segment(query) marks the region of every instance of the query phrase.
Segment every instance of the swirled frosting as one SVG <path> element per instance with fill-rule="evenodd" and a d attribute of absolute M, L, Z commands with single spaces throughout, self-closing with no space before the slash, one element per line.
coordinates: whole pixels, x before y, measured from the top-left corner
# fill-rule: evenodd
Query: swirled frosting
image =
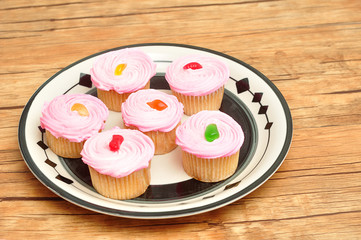
<path fill-rule="evenodd" d="M 83 149 L 81 153 L 83 162 L 101 174 L 107 175 L 117 178 L 126 176 L 136 171 L 147 167 L 154 154 L 154 143 L 149 137 L 137 130 L 121 129 L 118 127 L 114 128 L 94 135 L 85 142 Z M 121 135 L 124 139 L 120 146 L 119 150 L 115 151 L 111 151 L 109 145 L 112 139 L 113 135 Z"/>
<path fill-rule="evenodd" d="M 105 91 L 114 90 L 119 93 L 126 93 L 138 90 L 144 87 L 150 79 L 152 77 L 156 74 L 156 65 L 149 56 L 140 50 L 135 48 L 128 48 L 124 49 L 113 51 L 100 55 L 95 61 L 92 68 L 90 70 L 91 79 L 94 85 L 98 88 Z M 117 68 L 120 64 L 124 64 L 125 68 L 119 73 L 115 74 Z"/>
<path fill-rule="evenodd" d="M 136 127 L 143 132 L 154 131 L 168 132 L 174 129 L 181 120 L 183 113 L 183 105 L 179 102 L 175 96 L 162 92 L 158 90 L 150 89 L 145 90 L 140 90 L 136 92 L 131 94 L 128 98 L 122 105 L 122 115 L 124 123 L 127 127 L 131 125 Z M 160 100 L 168 106 L 166 108 L 160 111 L 151 107 L 148 103 L 156 100 Z"/>
<path fill-rule="evenodd" d="M 102 101 L 92 95 L 84 94 L 70 94 L 68 95 L 61 95 L 56 97 L 51 101 L 45 103 L 42 109 L 42 115 L 40 118 L 41 127 L 49 131 L 55 138 L 61 137 L 65 138 L 72 142 L 80 142 L 89 138 L 94 134 L 103 129 L 109 113 L 108 109 Z M 88 110 L 88 116 L 83 116 L 76 111 L 71 110 L 74 104 L 81 104 Z"/>
<path fill-rule="evenodd" d="M 220 111 L 210 111 L 204 110 L 192 116 L 179 126 L 176 131 L 176 142 L 182 149 L 182 150 L 195 155 L 201 158 L 214 158 L 230 156 L 238 151 L 244 142 L 244 134 L 240 125 L 230 116 Z M 206 127 L 210 124 L 216 124 L 218 129 L 219 136 L 220 137 L 209 143 L 205 138 L 205 133 Z"/>
<path fill-rule="evenodd" d="M 189 55 L 177 59 L 168 66 L 165 77 L 169 84 L 172 90 L 185 95 L 198 96 L 203 96 L 211 93 L 215 91 L 225 84 L 228 81 L 230 73 L 229 74 L 229 69 L 226 64 L 216 58 L 208 56 L 196 55 Z M 201 65 L 201 68 L 196 69 L 188 68 L 186 69 L 183 67 L 190 63 L 197 63 Z"/>

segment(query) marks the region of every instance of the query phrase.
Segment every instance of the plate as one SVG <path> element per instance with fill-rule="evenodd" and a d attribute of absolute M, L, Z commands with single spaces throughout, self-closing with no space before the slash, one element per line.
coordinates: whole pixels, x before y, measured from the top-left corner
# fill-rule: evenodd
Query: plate
<path fill-rule="evenodd" d="M 287 154 L 291 143 L 292 135 L 292 120 L 289 108 L 283 96 L 273 83 L 261 73 L 246 63 L 225 54 L 208 49 L 188 45 L 157 43 L 124 46 L 95 54 L 77 61 L 58 72 L 49 79 L 35 92 L 26 105 L 20 118 L 18 134 L 19 146 L 24 159 L 31 172 L 47 187 L 61 197 L 77 205 L 99 213 L 123 217 L 150 219 L 169 218 L 193 215 L 216 209 L 229 204 L 243 197 L 258 188 L 279 168 Z M 190 178 L 183 170 L 181 160 L 181 152 L 179 147 L 167 154 L 155 156 L 152 161 L 151 176 L 151 184 L 145 193 L 139 197 L 129 200 L 115 200 L 103 197 L 94 190 L 91 183 L 87 166 L 79 159 L 65 159 L 54 154 L 47 146 L 44 131 L 40 126 L 41 109 L 44 103 L 61 94 L 84 93 L 96 95 L 96 90 L 90 80 L 89 71 L 96 57 L 106 52 L 124 48 L 138 48 L 149 54 L 157 65 L 157 74 L 151 80 L 151 88 L 169 92 L 169 86 L 164 77 L 167 66 L 174 60 L 186 54 L 200 54 L 212 56 L 218 58 L 227 64 L 230 69 L 230 78 L 225 87 L 225 92 L 220 110 L 234 118 L 242 127 L 245 133 L 245 142 L 241 148 L 238 167 L 235 173 L 229 178 L 223 181 L 215 183 L 203 183 Z M 106 130 L 115 126 L 123 126 L 120 113 L 110 111 L 109 118 L 106 124 Z"/>

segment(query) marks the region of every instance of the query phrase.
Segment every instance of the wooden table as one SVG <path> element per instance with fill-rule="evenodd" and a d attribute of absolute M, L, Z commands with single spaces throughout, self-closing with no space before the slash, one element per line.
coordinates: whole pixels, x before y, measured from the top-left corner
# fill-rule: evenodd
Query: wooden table
<path fill-rule="evenodd" d="M 0 74 L 1 80 L 0 97 L 0 239 L 70 239 L 94 237 L 100 239 L 318 239 L 360 239 L 361 231 L 361 102 L 361 2 L 356 0 L 316 1 L 312 0 L 294 1 L 265 0 L 257 1 L 172 1 L 156 0 L 139 2 L 133 1 L 64 0 L 47 1 L 1 0 L 0 5 Z M 129 219 L 99 214 L 79 207 L 62 199 L 43 186 L 28 169 L 18 149 L 17 130 L 22 109 L 36 89 L 56 72 L 73 62 L 94 53 L 123 45 L 154 42 L 181 43 L 213 49 L 242 60 L 264 73 L 282 92 L 290 107 L 293 116 L 294 134 L 291 148 L 282 166 L 266 183 L 249 195 L 225 207 L 195 216 L 161 220 L 145 220 Z"/>

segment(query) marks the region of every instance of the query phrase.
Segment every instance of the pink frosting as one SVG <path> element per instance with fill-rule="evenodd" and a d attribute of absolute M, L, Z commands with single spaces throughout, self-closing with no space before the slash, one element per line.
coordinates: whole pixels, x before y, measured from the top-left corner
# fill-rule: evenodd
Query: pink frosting
<path fill-rule="evenodd" d="M 85 142 L 83 149 L 81 153 L 83 162 L 102 174 L 118 178 L 126 176 L 136 171 L 147 167 L 154 154 L 154 143 L 149 137 L 137 130 L 121 129 L 118 127 L 113 128 L 113 129 L 96 134 Z M 114 134 L 123 136 L 124 140 L 121 144 L 119 150 L 115 151 L 110 151 L 109 143 L 112 139 Z"/>
<path fill-rule="evenodd" d="M 179 58 L 170 64 L 167 69 L 165 77 L 169 84 L 172 90 L 185 95 L 198 96 L 203 96 L 211 93 L 215 91 L 224 85 L 228 81 L 230 73 L 229 74 L 229 69 L 226 64 L 216 58 L 207 56 L 197 55 L 190 55 Z M 187 64 L 194 62 L 199 63 L 202 67 L 202 68 L 194 70 L 190 68 L 186 69 L 182 68 Z"/>
<path fill-rule="evenodd" d="M 126 93 L 135 91 L 145 87 L 147 83 L 156 73 L 156 65 L 149 56 L 140 50 L 135 48 L 127 48 L 125 49 L 113 51 L 100 55 L 95 61 L 92 68 L 90 69 L 91 79 L 94 85 L 98 88 L 105 91 L 114 90 L 119 93 Z M 127 64 L 121 75 L 115 75 L 115 70 L 119 64 Z"/>
<path fill-rule="evenodd" d="M 182 149 L 182 150 L 195 155 L 201 158 L 214 158 L 230 156 L 238 151 L 244 142 L 244 134 L 240 125 L 230 116 L 220 111 L 209 111 L 205 110 L 193 115 L 178 127 L 176 131 L 176 142 Z M 210 124 L 216 124 L 219 132 L 220 137 L 212 142 L 208 142 L 205 138 L 205 129 Z"/>
<path fill-rule="evenodd" d="M 41 127 L 49 131 L 55 138 L 61 137 L 65 138 L 72 142 L 80 142 L 87 139 L 104 128 L 105 122 L 109 113 L 108 109 L 102 101 L 92 95 L 84 94 L 71 94 L 67 95 L 61 95 L 54 98 L 50 103 L 46 102 L 43 107 L 42 111 L 42 115 L 40 118 Z M 76 103 L 79 103 L 85 106 L 90 116 L 82 116 L 76 111 L 71 111 L 72 106 Z"/>
<path fill-rule="evenodd" d="M 145 90 L 140 90 L 136 92 L 131 94 L 128 98 L 122 105 L 122 115 L 124 123 L 127 127 L 131 125 L 136 127 L 143 132 L 154 131 L 168 132 L 174 129 L 181 120 L 183 113 L 183 105 L 179 102 L 175 96 L 156 90 L 152 89 Z M 159 111 L 150 107 L 146 102 L 151 102 L 158 99 L 165 103 L 168 107 L 163 110 Z"/>

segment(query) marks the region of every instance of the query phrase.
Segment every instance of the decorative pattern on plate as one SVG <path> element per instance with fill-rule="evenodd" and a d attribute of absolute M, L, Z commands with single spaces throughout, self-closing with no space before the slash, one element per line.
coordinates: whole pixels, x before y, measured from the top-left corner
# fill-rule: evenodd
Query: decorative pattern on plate
<path fill-rule="evenodd" d="M 235 80 L 235 79 L 231 77 L 232 80 L 236 82 L 237 93 L 239 94 L 247 91 L 253 95 L 253 99 L 252 102 L 256 102 L 260 104 L 260 108 L 259 109 L 258 114 L 264 114 L 266 115 L 267 123 L 264 128 L 269 130 L 272 127 L 273 123 L 274 122 L 269 122 L 269 119 L 267 115 L 268 105 L 262 105 L 261 101 L 263 94 L 262 92 L 258 92 L 254 93 L 250 90 L 250 87 L 248 78 L 244 78 L 240 80 Z"/>

